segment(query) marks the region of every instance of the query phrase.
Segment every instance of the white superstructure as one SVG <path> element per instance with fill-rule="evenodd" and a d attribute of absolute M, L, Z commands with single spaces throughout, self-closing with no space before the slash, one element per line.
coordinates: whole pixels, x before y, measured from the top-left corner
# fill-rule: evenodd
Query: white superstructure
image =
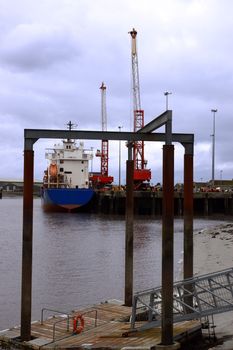
<path fill-rule="evenodd" d="M 55 144 L 52 149 L 47 149 L 45 156 L 49 163 L 44 175 L 44 187 L 51 188 L 89 188 L 89 173 L 88 166 L 89 160 L 93 158 L 92 152 L 84 149 L 84 143 L 80 142 L 78 147 L 74 140 L 69 139 L 67 140 L 63 140 L 61 144 Z"/>

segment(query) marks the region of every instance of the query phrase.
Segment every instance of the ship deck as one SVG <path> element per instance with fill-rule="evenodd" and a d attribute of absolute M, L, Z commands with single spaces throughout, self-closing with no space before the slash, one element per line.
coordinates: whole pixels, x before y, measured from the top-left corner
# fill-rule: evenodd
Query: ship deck
<path fill-rule="evenodd" d="M 25 342 L 20 342 L 20 327 L 18 326 L 0 332 L 0 344 L 7 347 L 39 350 L 40 349 L 88 349 L 107 349 L 111 350 L 122 349 L 126 347 L 137 348 L 140 346 L 146 349 L 150 349 L 160 343 L 161 339 L 161 328 L 159 327 L 143 331 L 130 332 L 130 324 L 128 321 L 131 314 L 131 308 L 119 304 L 112 301 L 110 301 L 81 310 L 73 311 L 68 321 L 66 315 L 59 315 L 50 317 L 41 323 L 41 320 L 32 323 L 31 328 L 32 340 Z M 201 325 L 199 320 L 189 321 L 179 323 L 174 325 L 174 340 L 178 341 L 182 341 L 201 331 Z M 79 334 L 73 334 L 73 317 L 79 313 L 83 314 L 85 322 L 84 330 Z M 140 322 L 137 326 L 144 323 Z"/>

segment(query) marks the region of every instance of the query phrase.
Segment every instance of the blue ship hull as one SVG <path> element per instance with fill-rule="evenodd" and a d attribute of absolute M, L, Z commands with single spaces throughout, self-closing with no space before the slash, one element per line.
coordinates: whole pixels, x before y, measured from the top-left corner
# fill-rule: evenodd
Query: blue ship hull
<path fill-rule="evenodd" d="M 73 210 L 85 205 L 92 199 L 94 192 L 92 189 L 66 188 L 43 188 L 41 193 L 42 203 L 44 210 L 69 210 L 67 211 Z"/>

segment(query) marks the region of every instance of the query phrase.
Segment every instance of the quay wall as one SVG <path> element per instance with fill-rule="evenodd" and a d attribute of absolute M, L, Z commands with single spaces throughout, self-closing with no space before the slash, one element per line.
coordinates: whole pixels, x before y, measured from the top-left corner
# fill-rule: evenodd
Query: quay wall
<path fill-rule="evenodd" d="M 208 216 L 217 214 L 233 216 L 233 192 L 199 192 L 194 194 L 194 215 L 199 216 Z M 125 214 L 125 209 L 126 195 L 125 191 L 107 191 L 103 192 L 96 192 L 91 202 L 83 210 L 93 213 L 100 213 L 114 215 L 121 215 Z M 160 216 L 162 213 L 163 192 L 135 191 L 134 194 L 134 214 L 139 215 Z M 183 216 L 183 209 L 184 201 L 182 192 L 174 192 L 174 216 Z"/>

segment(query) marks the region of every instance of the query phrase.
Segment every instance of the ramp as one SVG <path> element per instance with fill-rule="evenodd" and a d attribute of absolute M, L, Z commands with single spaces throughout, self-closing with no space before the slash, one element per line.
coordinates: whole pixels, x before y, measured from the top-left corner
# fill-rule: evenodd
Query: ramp
<path fill-rule="evenodd" d="M 229 268 L 221 271 L 196 277 L 195 277 L 174 283 L 173 296 L 173 323 L 178 322 L 195 319 L 200 319 L 204 317 L 233 310 L 233 268 Z M 146 329 L 161 325 L 162 299 L 162 287 L 152 289 L 139 292 L 134 295 L 131 320 L 131 329 L 136 329 L 136 321 L 148 321 L 139 329 Z"/>

